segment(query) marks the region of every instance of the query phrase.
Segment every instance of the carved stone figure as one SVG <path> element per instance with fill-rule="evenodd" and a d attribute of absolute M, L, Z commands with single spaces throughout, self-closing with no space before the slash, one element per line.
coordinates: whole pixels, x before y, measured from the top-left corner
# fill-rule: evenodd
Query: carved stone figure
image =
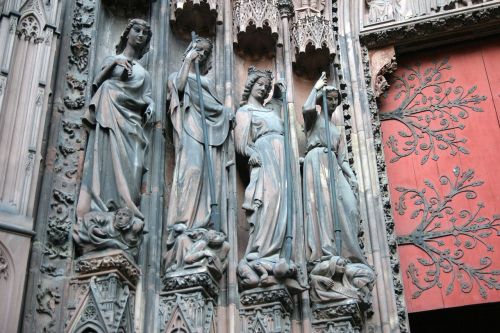
<path fill-rule="evenodd" d="M 188 229 L 201 228 L 209 228 L 211 211 L 210 202 L 209 180 L 204 153 L 202 122 L 206 122 L 212 162 L 214 173 L 217 201 L 222 203 L 226 201 L 222 197 L 222 177 L 225 167 L 225 161 L 223 151 L 223 146 L 228 136 L 233 111 L 223 106 L 222 102 L 215 93 L 215 85 L 206 76 L 211 68 L 212 43 L 209 39 L 198 37 L 187 47 L 180 70 L 172 74 L 168 79 L 169 107 L 169 113 L 174 128 L 175 164 L 172 189 L 170 197 L 167 221 L 167 225 L 184 224 Z M 195 60 L 198 60 L 200 67 L 202 91 L 206 116 L 206 121 L 202 117 L 200 107 L 200 96 L 198 91 L 194 65 Z M 226 221 L 223 215 L 222 221 Z"/>
<path fill-rule="evenodd" d="M 394 8 L 391 0 L 366 0 L 366 3 L 369 9 L 368 15 L 368 19 L 369 23 L 374 23 L 385 22 L 394 19 Z"/>
<path fill-rule="evenodd" d="M 357 196 L 358 184 L 355 176 L 348 162 L 346 144 L 343 137 L 331 119 L 333 113 L 339 105 L 340 99 L 339 90 L 327 85 L 327 100 L 329 125 L 334 167 L 334 175 L 330 174 L 328 163 L 326 128 L 323 116 L 315 107 L 322 104 L 321 91 L 326 85 L 326 79 L 325 74 L 317 81 L 303 107 L 303 113 L 307 143 L 303 169 L 304 220 L 305 224 L 307 244 L 307 257 L 309 262 L 319 261 L 322 257 L 335 255 L 344 257 L 353 262 L 360 262 L 365 263 L 365 259 L 358 243 L 358 236 L 359 214 Z M 337 206 L 342 242 L 341 254 L 336 253 L 332 201 L 330 196 L 329 177 L 334 177 L 337 197 L 333 200 Z"/>
<path fill-rule="evenodd" d="M 215 278 L 219 279 L 227 266 L 227 256 L 229 252 L 229 244 L 224 233 L 200 228 L 187 230 L 184 224 L 175 224 L 173 229 L 169 234 L 169 238 L 167 241 L 167 250 L 163 259 L 166 273 L 186 269 L 198 267 L 206 267 Z"/>
<path fill-rule="evenodd" d="M 410 9 L 413 17 L 432 14 L 432 12 L 438 12 L 445 9 L 444 8 L 453 4 L 457 1 L 455 0 L 414 0 L 410 1 L 407 1 L 407 6 L 408 4 Z"/>
<path fill-rule="evenodd" d="M 85 158 L 82 185 L 77 210 L 77 214 L 80 220 L 88 211 L 98 211 L 102 212 L 115 211 L 123 207 L 130 209 L 136 217 L 144 219 L 139 207 L 141 195 L 140 191 L 143 174 L 146 170 L 144 164 L 148 141 L 144 132 L 144 126 L 153 117 L 154 105 L 151 95 L 151 78 L 146 69 L 138 62 L 148 50 L 152 34 L 149 23 L 139 19 L 132 19 L 127 25 L 116 48 L 117 55 L 106 57 L 101 72 L 97 75 L 93 85 L 95 92 L 83 120 L 90 130 Z"/>
<path fill-rule="evenodd" d="M 247 288 L 268 285 L 275 283 L 270 281 L 270 275 L 280 279 L 293 276 L 295 269 L 293 262 L 285 262 L 283 250 L 288 219 L 294 218 L 287 214 L 286 182 L 284 152 L 285 146 L 283 121 L 280 116 L 281 102 L 275 98 L 266 104 L 264 104 L 271 90 L 273 77 L 271 71 L 261 71 L 250 66 L 242 98 L 241 105 L 236 115 L 235 142 L 236 151 L 247 158 L 251 167 L 250 180 L 245 192 L 243 208 L 246 212 L 250 230 L 249 240 L 245 255 L 238 268 L 241 286 Z M 275 97 L 281 93 L 279 86 L 275 90 Z"/>
<path fill-rule="evenodd" d="M 81 250 L 83 254 L 100 250 L 111 249 L 121 249 L 135 257 L 142 242 L 144 231 L 144 222 L 138 218 L 134 216 L 132 211 L 128 208 L 121 208 L 114 212 L 88 212 L 75 226 L 73 232 L 73 239 L 75 243 Z"/>
<path fill-rule="evenodd" d="M 351 299 L 358 301 L 365 304 L 370 304 L 370 292 L 373 286 L 375 276 L 373 270 L 368 266 L 364 264 L 353 264 L 343 258 L 336 256 L 332 257 L 317 264 L 312 270 L 310 274 L 310 291 L 311 301 L 315 303 L 321 303 Z"/>

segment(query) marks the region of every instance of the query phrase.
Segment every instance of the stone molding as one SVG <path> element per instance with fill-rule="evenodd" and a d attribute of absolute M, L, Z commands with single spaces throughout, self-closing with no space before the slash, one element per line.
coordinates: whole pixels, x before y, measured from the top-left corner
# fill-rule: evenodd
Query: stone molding
<path fill-rule="evenodd" d="M 398 25 L 369 30 L 362 31 L 359 36 L 361 43 L 368 48 L 377 48 L 389 45 L 399 45 L 409 43 L 415 44 L 420 40 L 438 39 L 444 35 L 457 34 L 463 35 L 464 31 L 472 32 L 481 31 L 490 33 L 499 28 L 500 24 L 500 4 L 496 3 L 492 3 L 477 8 L 473 7 L 462 11 L 452 12 L 446 12 L 441 15 L 437 15 L 409 22 L 404 22 Z"/>

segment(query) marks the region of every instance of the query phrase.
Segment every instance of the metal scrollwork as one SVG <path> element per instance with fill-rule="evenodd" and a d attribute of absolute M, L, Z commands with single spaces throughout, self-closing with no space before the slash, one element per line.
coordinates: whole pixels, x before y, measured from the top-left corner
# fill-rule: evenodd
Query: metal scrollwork
<path fill-rule="evenodd" d="M 476 84 L 467 90 L 461 86 L 452 86 L 455 81 L 453 77 L 445 78 L 444 72 L 451 70 L 452 66 L 448 62 L 448 57 L 423 70 L 419 63 L 414 67 L 407 67 L 408 71 L 400 76 L 395 76 L 394 88 L 398 90 L 393 100 L 397 101 L 401 100 L 401 104 L 395 109 L 389 112 L 380 112 L 380 121 L 395 120 L 407 127 L 397 132 L 398 138 L 393 135 L 389 136 L 387 143 L 394 155 L 390 160 L 391 164 L 413 154 L 418 155 L 422 152 L 421 165 L 425 164 L 430 157 L 436 162 L 439 158 L 439 152 L 448 150 L 453 157 L 459 152 L 465 154 L 469 153 L 465 146 L 467 139 L 463 137 L 459 137 L 454 133 L 462 130 L 466 127 L 461 120 L 468 118 L 470 111 L 479 112 L 484 110 L 477 105 L 486 100 L 486 97 L 475 93 L 477 89 Z M 405 142 L 400 147 L 400 140 Z"/>
<path fill-rule="evenodd" d="M 491 258 L 487 256 L 480 257 L 478 266 L 468 261 L 466 254 L 477 247 L 484 247 L 487 252 L 494 252 L 494 248 L 489 241 L 490 237 L 500 236 L 500 214 L 496 214 L 489 218 L 480 215 L 480 211 L 485 207 L 484 203 L 478 201 L 476 211 L 464 210 L 457 211 L 456 206 L 452 201 L 464 197 L 468 200 L 477 199 L 477 194 L 474 189 L 484 184 L 481 180 L 474 180 L 474 170 L 469 169 L 462 173 L 459 167 L 454 167 L 453 172 L 454 177 L 441 176 L 439 181 L 442 186 L 449 186 L 449 192 L 443 195 L 439 192 L 431 181 L 423 180 L 426 187 L 420 190 L 402 187 L 395 188 L 401 194 L 395 207 L 400 215 L 405 215 L 408 209 L 406 199 L 411 200 L 415 209 L 411 214 L 410 219 L 414 220 L 421 219 L 419 223 L 410 234 L 398 236 L 397 241 L 399 245 L 414 245 L 424 252 L 426 257 L 417 257 L 418 265 L 414 262 L 410 263 L 406 272 L 411 282 L 418 290 L 411 295 L 413 299 L 418 298 L 424 292 L 436 286 L 443 288 L 442 274 L 448 274 L 451 278 L 446 288 L 446 296 L 452 293 L 458 280 L 461 292 L 470 293 L 476 285 L 482 298 L 487 299 L 488 295 L 485 288 L 500 290 L 500 284 L 497 278 L 500 274 L 500 269 L 495 270 L 491 268 L 493 262 Z M 424 269 L 425 273 L 421 275 L 420 268 Z M 449 248 L 451 243 L 455 248 Z"/>

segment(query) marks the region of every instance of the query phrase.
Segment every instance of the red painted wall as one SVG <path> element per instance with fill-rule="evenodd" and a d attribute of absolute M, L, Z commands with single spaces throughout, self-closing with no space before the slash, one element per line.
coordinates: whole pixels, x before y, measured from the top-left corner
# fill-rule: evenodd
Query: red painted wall
<path fill-rule="evenodd" d="M 398 69 L 390 79 L 391 86 L 386 96 L 382 97 L 380 107 L 384 148 L 400 258 L 408 311 L 413 312 L 481 303 L 500 301 L 500 61 L 500 42 L 491 38 L 450 47 L 409 54 L 398 57 Z"/>

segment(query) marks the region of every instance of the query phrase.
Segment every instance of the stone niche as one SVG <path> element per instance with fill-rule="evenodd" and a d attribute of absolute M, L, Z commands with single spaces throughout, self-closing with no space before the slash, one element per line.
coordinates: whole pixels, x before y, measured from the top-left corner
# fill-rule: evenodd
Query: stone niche
<path fill-rule="evenodd" d="M 204 36 L 211 36 L 215 35 L 215 30 L 216 24 L 222 24 L 222 10 L 220 4 L 219 4 L 221 0 L 172 0 L 170 3 L 170 20 L 174 33 L 183 39 L 188 40 L 191 38 L 191 32 L 194 31 L 199 35 Z"/>
<path fill-rule="evenodd" d="M 234 40 L 235 48 L 238 53 L 257 58 L 263 56 L 271 56 L 275 54 L 277 44 L 281 44 L 279 36 L 279 31 L 280 15 L 275 0 L 238 0 L 233 3 L 234 11 L 233 15 L 234 23 Z"/>

